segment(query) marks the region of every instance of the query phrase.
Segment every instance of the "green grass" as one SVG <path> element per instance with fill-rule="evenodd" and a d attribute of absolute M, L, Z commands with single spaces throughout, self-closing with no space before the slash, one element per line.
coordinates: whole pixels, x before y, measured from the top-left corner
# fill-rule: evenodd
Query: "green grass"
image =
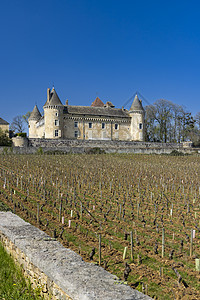
<path fill-rule="evenodd" d="M 31 284 L 27 284 L 20 268 L 20 267 L 16 266 L 13 260 L 10 256 L 4 249 L 1 243 L 0 244 L 0 299 L 3 300 L 8 300 L 12 299 L 19 300 L 31 300 L 44 299 L 40 296 L 36 294 L 31 288 Z M 38 294 L 39 290 L 37 293 Z"/>
<path fill-rule="evenodd" d="M 0 211 L 11 211 L 11 209 L 5 204 L 1 201 L 0 202 Z"/>

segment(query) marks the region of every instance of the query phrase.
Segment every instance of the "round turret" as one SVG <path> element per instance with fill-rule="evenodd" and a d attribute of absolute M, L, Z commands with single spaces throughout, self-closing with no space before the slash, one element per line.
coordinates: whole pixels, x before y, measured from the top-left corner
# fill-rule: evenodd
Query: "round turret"
<path fill-rule="evenodd" d="M 45 138 L 55 139 L 60 138 L 61 138 L 63 134 L 62 130 L 63 126 L 63 105 L 58 96 L 54 88 L 52 89 L 53 90 L 47 89 L 47 100 L 44 106 L 43 105 L 44 110 L 44 114 L 45 132 Z"/>
<path fill-rule="evenodd" d="M 141 100 L 140 101 L 137 95 L 137 93 L 130 108 L 129 113 L 131 117 L 131 140 L 136 141 L 144 141 L 144 111 Z"/>
<path fill-rule="evenodd" d="M 39 137 L 37 135 L 36 125 L 37 123 L 41 118 L 42 117 L 36 104 L 28 120 L 29 124 L 29 138 L 35 138 Z"/>

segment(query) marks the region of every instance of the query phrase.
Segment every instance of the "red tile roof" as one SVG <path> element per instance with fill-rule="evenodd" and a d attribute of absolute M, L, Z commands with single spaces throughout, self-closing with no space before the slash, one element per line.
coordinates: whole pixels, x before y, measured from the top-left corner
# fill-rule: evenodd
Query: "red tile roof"
<path fill-rule="evenodd" d="M 104 107 L 104 104 L 99 98 L 98 96 L 93 103 L 90 105 L 93 107 Z"/>

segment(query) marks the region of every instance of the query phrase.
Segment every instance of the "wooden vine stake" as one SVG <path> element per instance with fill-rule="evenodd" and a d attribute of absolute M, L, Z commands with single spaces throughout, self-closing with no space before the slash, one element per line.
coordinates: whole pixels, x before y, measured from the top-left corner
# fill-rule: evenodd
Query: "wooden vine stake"
<path fill-rule="evenodd" d="M 99 234 L 99 266 L 101 266 L 101 234 Z"/>
<path fill-rule="evenodd" d="M 148 295 L 148 285 L 146 283 L 145 294 Z"/>
<path fill-rule="evenodd" d="M 80 202 L 80 217 L 82 222 L 82 215 L 83 211 L 82 206 L 82 202 Z"/>
<path fill-rule="evenodd" d="M 172 202 L 172 207 L 170 211 L 170 215 L 172 219 L 173 217 L 173 204 Z"/>
<path fill-rule="evenodd" d="M 130 234 L 131 242 L 131 261 L 133 261 L 133 234 L 132 230 Z"/>
<path fill-rule="evenodd" d="M 61 222 L 61 218 L 62 210 L 62 202 L 61 200 L 59 211 L 59 222 Z"/>
<path fill-rule="evenodd" d="M 39 204 L 37 204 L 37 222 L 39 225 L 39 208 L 40 210 Z"/>
<path fill-rule="evenodd" d="M 191 229 L 191 233 L 190 246 L 190 257 L 192 257 L 193 251 L 193 229 Z"/>
<path fill-rule="evenodd" d="M 165 230 L 166 229 L 162 228 L 162 259 L 164 256 L 164 251 L 165 237 Z"/>
<path fill-rule="evenodd" d="M 196 271 L 200 272 L 200 259 L 196 258 L 195 261 L 195 263 Z"/>
<path fill-rule="evenodd" d="M 124 247 L 123 260 L 127 259 L 126 258 L 127 248 L 129 247 Z"/>
<path fill-rule="evenodd" d="M 139 209 L 140 205 L 141 204 L 137 203 L 137 219 L 139 219 Z"/>
<path fill-rule="evenodd" d="M 121 218 L 122 207 L 121 203 L 120 205 L 119 217 L 119 221 Z"/>

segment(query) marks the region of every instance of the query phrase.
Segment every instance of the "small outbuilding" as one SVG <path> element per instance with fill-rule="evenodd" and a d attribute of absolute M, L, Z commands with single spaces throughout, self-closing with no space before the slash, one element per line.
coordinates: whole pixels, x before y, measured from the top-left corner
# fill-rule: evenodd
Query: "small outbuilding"
<path fill-rule="evenodd" d="M 10 132 L 9 131 L 9 123 L 3 119 L 1 117 L 0 120 L 0 129 L 5 132 L 6 131 Z"/>

